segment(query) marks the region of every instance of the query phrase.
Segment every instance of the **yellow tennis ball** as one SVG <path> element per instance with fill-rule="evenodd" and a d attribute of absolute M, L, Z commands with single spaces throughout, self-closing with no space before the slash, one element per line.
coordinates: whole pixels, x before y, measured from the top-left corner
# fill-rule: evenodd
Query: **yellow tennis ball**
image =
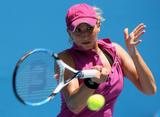
<path fill-rule="evenodd" d="M 87 101 L 87 105 L 89 109 L 93 111 L 97 111 L 101 109 L 104 105 L 105 104 L 105 100 L 104 96 L 103 96 L 99 94 L 95 94 L 91 96 L 90 96 Z"/>

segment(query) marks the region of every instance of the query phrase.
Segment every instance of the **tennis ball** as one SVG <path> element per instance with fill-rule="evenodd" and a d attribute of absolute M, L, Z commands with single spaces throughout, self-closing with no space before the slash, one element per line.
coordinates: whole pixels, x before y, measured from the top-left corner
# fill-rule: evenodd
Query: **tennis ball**
<path fill-rule="evenodd" d="M 102 95 L 98 94 L 93 94 L 95 95 L 90 96 L 87 101 L 87 105 L 89 109 L 93 111 L 97 111 L 101 109 L 104 105 L 105 103 L 105 99 Z"/>

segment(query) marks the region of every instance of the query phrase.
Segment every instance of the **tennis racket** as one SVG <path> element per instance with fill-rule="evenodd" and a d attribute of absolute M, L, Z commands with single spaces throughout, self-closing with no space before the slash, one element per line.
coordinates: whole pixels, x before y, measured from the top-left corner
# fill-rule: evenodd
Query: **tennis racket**
<path fill-rule="evenodd" d="M 63 88 L 75 78 L 82 78 L 82 79 L 95 77 L 98 71 L 93 69 L 91 70 L 84 70 L 80 71 L 76 70 L 65 63 L 58 57 L 58 55 L 49 50 L 40 48 L 39 49 L 35 49 L 26 53 L 24 56 L 22 56 L 16 64 L 13 74 L 13 90 L 15 95 L 19 101 L 26 105 L 37 106 L 44 104 L 48 102 L 54 98 L 56 94 L 60 92 Z M 65 81 L 64 74 L 66 72 L 70 72 L 72 73 L 71 77 L 66 80 Z"/>

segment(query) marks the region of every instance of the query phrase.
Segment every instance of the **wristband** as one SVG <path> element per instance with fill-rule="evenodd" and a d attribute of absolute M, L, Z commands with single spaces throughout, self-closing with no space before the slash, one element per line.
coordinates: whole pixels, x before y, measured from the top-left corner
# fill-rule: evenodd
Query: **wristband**
<path fill-rule="evenodd" d="M 89 88 L 93 89 L 97 89 L 99 85 L 98 83 L 94 82 L 89 78 L 87 78 L 84 80 L 84 84 Z"/>

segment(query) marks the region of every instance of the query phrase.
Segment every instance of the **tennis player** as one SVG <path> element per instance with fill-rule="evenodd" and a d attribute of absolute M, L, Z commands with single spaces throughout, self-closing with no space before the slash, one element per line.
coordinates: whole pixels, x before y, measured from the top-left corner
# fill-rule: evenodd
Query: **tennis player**
<path fill-rule="evenodd" d="M 118 44 L 113 42 L 108 38 L 98 39 L 98 34 L 100 31 L 101 23 L 104 19 L 101 15 L 100 10 L 96 7 L 94 7 L 84 3 L 76 4 L 70 7 L 67 12 L 66 17 L 66 21 L 67 31 L 73 43 L 72 47 L 63 51 L 59 55 L 61 59 L 72 67 L 78 70 L 87 69 L 96 69 L 101 73 L 91 80 L 96 84 L 93 88 L 92 83 L 82 81 L 84 80 L 75 79 L 64 88 L 61 92 L 62 103 L 61 107 L 61 111 L 57 117 L 112 117 L 115 103 L 123 88 L 124 77 L 128 78 L 135 86 L 140 91 L 147 95 L 151 95 L 155 94 L 156 90 L 156 86 L 154 78 L 150 70 L 147 65 L 144 61 L 137 48 L 137 47 L 142 41 L 138 39 L 144 34 L 145 30 L 145 25 L 142 23 L 137 26 L 131 33 L 128 33 L 128 28 L 124 28 L 124 40 L 127 48 L 127 52 Z M 103 94 L 106 100 L 105 105 L 101 110 L 97 111 L 92 111 L 88 109 L 86 104 L 88 97 L 95 93 Z M 70 77 L 70 74 L 66 72 L 65 77 L 66 79 Z"/>

